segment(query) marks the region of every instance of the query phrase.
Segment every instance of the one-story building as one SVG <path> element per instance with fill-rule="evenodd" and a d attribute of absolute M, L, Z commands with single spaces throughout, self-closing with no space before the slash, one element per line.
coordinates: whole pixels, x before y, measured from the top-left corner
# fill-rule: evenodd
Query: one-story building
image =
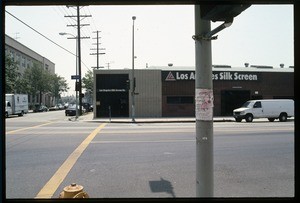
<path fill-rule="evenodd" d="M 131 117 L 132 113 L 132 88 L 135 83 L 135 90 L 134 101 L 135 117 L 188 117 L 195 116 L 195 80 L 196 76 L 194 67 L 151 67 L 144 69 L 134 69 L 135 82 L 133 82 L 131 69 L 113 69 L 105 70 L 99 69 L 94 71 L 94 118 L 109 117 Z M 249 99 L 277 99 L 281 98 L 294 99 L 294 67 L 286 67 L 274 68 L 270 66 L 252 66 L 235 68 L 230 66 L 213 66 L 212 76 L 213 82 L 214 106 L 214 116 L 232 116 L 232 110 L 240 106 Z"/>

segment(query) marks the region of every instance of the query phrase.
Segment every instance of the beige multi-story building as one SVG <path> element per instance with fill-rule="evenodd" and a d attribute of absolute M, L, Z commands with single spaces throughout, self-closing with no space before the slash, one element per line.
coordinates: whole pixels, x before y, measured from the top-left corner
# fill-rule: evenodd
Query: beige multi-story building
<path fill-rule="evenodd" d="M 9 56 L 17 63 L 19 72 L 22 74 L 24 73 L 25 69 L 33 66 L 33 64 L 37 64 L 38 66 L 42 67 L 50 73 L 55 75 L 55 64 L 48 59 L 22 44 L 16 40 L 7 35 L 5 35 L 5 55 Z M 53 103 L 54 99 L 49 95 L 48 94 L 44 94 L 43 96 L 42 94 L 42 99 L 41 103 L 49 107 L 53 105 Z M 32 103 L 34 101 L 39 104 L 39 95 L 37 94 L 34 99 L 32 96 L 29 96 L 29 103 Z"/>

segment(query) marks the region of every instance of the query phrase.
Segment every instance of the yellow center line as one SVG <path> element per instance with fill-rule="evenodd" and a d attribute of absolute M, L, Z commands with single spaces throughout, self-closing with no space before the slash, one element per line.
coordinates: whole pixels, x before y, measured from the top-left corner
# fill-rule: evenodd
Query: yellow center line
<path fill-rule="evenodd" d="M 5 134 L 13 134 L 13 133 L 25 130 L 32 129 L 47 125 L 54 123 L 55 122 L 49 122 L 35 126 L 23 128 L 15 130 L 5 132 L 7 133 Z"/>
<path fill-rule="evenodd" d="M 79 145 L 71 154 L 60 167 L 50 179 L 44 186 L 36 196 L 35 198 L 51 198 L 59 186 L 63 181 L 74 165 L 83 152 L 98 133 L 105 127 L 106 123 L 103 123 L 97 128 Z"/>

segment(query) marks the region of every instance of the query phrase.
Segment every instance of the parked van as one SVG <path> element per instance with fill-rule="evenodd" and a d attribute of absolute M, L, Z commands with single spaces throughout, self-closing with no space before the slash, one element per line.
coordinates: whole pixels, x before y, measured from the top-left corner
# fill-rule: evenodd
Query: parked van
<path fill-rule="evenodd" d="M 248 122 L 252 122 L 254 118 L 268 118 L 269 121 L 272 122 L 276 119 L 278 119 L 282 122 L 286 122 L 288 117 L 293 117 L 294 115 L 294 101 L 289 99 L 271 99 L 269 100 L 251 100 L 244 103 L 242 107 L 233 110 L 233 116 L 237 122 L 241 122 L 243 118 L 244 119 Z"/>
<path fill-rule="evenodd" d="M 8 117 L 11 115 L 15 115 L 22 116 L 27 113 L 28 113 L 28 95 L 24 94 L 6 94 L 5 97 L 6 100 L 5 105 L 5 116 Z"/>

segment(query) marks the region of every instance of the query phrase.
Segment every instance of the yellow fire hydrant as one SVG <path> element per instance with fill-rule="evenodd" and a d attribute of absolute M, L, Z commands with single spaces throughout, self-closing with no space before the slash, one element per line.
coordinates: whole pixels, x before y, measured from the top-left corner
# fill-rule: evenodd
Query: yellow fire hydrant
<path fill-rule="evenodd" d="M 75 184 L 77 183 L 72 183 L 71 185 L 64 187 L 63 191 L 60 193 L 59 198 L 89 198 L 88 194 L 87 193 L 83 191 L 83 186 L 79 185 Z"/>

